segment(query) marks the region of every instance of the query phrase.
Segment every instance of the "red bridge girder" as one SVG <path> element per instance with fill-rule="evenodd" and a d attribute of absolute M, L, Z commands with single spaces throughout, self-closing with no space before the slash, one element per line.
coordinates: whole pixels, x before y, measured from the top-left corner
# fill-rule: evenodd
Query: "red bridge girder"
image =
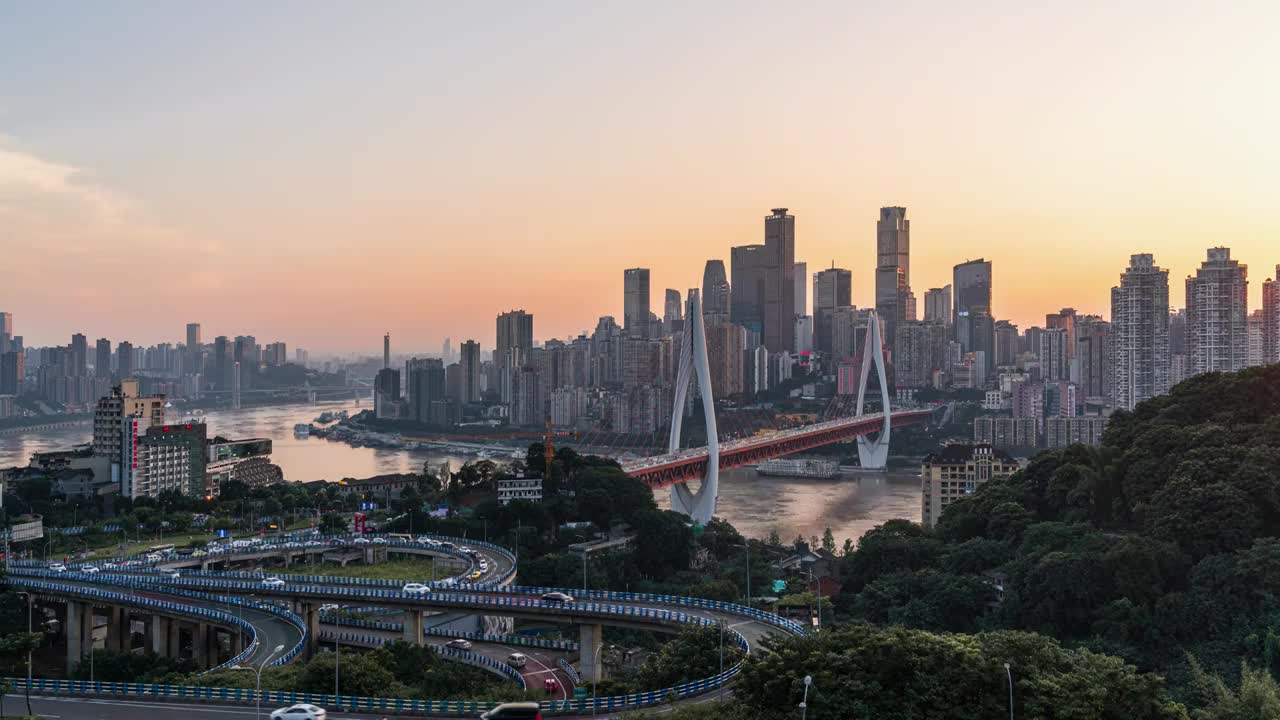
<path fill-rule="evenodd" d="M 720 456 L 719 467 L 724 470 L 740 467 L 837 442 L 847 441 L 857 437 L 878 432 L 882 426 L 882 418 L 872 417 L 863 421 L 751 445 L 722 451 Z M 671 485 L 705 477 L 708 459 L 706 454 L 683 459 L 667 464 L 635 469 L 627 474 L 642 480 L 653 489 L 661 489 Z M 892 427 L 900 427 L 928 422 L 932 411 L 912 411 L 892 415 L 891 420 Z"/>

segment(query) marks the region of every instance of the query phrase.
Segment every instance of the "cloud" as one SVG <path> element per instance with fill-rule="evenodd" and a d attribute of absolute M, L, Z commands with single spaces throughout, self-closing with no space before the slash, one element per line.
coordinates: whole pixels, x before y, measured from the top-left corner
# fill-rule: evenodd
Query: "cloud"
<path fill-rule="evenodd" d="M 94 181 L 91 174 L 82 168 L 51 161 L 21 150 L 12 137 L 0 133 L 0 210 L 9 214 L 33 218 L 52 212 L 77 221 L 105 227 L 116 226 L 126 223 L 133 211 L 131 205 L 122 195 L 113 192 Z"/>

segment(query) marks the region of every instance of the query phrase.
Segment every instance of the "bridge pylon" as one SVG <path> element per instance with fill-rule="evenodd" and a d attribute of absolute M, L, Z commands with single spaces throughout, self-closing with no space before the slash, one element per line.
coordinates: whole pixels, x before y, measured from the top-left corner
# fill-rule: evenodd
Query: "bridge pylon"
<path fill-rule="evenodd" d="M 857 416 L 864 415 L 864 403 L 871 366 L 874 362 L 877 371 L 882 401 L 883 425 L 874 441 L 866 436 L 858 436 L 857 445 L 860 464 L 863 468 L 874 469 L 884 469 L 887 464 L 890 436 L 890 426 L 891 402 L 888 389 L 879 319 L 875 311 L 871 310 L 869 314 L 868 328 L 865 339 L 857 404 Z"/>
<path fill-rule="evenodd" d="M 706 429 L 708 454 L 705 475 L 696 493 L 684 483 L 671 485 L 671 506 L 673 510 L 688 515 L 695 524 L 706 525 L 714 516 L 718 491 L 719 449 L 702 307 L 699 289 L 688 289 L 685 326 L 681 341 L 668 452 L 674 453 L 679 450 L 682 420 L 690 381 L 696 371 Z"/>

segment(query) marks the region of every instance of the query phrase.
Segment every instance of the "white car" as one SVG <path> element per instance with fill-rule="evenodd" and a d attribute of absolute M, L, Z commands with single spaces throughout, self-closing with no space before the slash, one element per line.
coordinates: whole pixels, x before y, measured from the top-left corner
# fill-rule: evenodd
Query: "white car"
<path fill-rule="evenodd" d="M 472 647 L 472 642 L 462 638 L 457 638 L 446 643 L 445 647 L 458 650 L 470 650 Z"/>
<path fill-rule="evenodd" d="M 65 564 L 59 563 L 54 563 L 49 566 L 49 569 L 54 572 L 66 572 L 67 568 Z"/>
<path fill-rule="evenodd" d="M 273 711 L 270 716 L 271 720 L 326 720 L 327 714 L 325 709 L 311 704 L 298 704 Z"/>
<path fill-rule="evenodd" d="M 180 578 L 180 573 L 176 570 L 169 570 L 162 573 L 162 574 L 171 579 L 176 579 Z"/>
<path fill-rule="evenodd" d="M 373 542 L 379 544 L 383 544 L 387 543 L 387 542 L 386 538 L 379 537 L 373 539 Z"/>
<path fill-rule="evenodd" d="M 469 547 L 465 546 L 459 546 L 456 550 L 465 554 L 470 554 L 473 552 Z"/>
<path fill-rule="evenodd" d="M 90 565 L 80 568 L 80 572 L 92 574 L 99 573 L 99 569 L 95 566 Z"/>
<path fill-rule="evenodd" d="M 563 603 L 574 602 L 574 597 L 565 593 L 557 591 L 546 593 L 542 596 L 542 600 L 546 601 Z"/>
<path fill-rule="evenodd" d="M 279 587 L 283 586 L 287 584 L 284 580 L 278 577 L 268 577 L 263 580 L 263 584 L 267 586 L 275 587 Z"/>
<path fill-rule="evenodd" d="M 163 558 L 158 554 L 152 553 L 145 556 L 145 560 L 153 562 L 158 562 Z"/>
<path fill-rule="evenodd" d="M 370 541 L 366 538 L 360 537 L 362 538 L 356 538 L 353 542 L 356 544 L 368 544 Z"/>
<path fill-rule="evenodd" d="M 416 539 L 416 543 L 423 544 L 431 545 L 434 541 L 429 538 L 425 536 L 421 536 Z"/>
<path fill-rule="evenodd" d="M 319 608 L 319 612 L 336 612 L 340 607 L 336 604 L 322 604 Z"/>
<path fill-rule="evenodd" d="M 427 585 L 422 583 L 407 583 L 402 588 L 402 592 L 407 593 L 423 593 L 430 592 L 431 588 Z"/>
<path fill-rule="evenodd" d="M 104 570 L 113 570 L 118 569 L 119 566 L 117 564 L 108 562 L 110 563 L 106 563 L 102 566 Z"/>

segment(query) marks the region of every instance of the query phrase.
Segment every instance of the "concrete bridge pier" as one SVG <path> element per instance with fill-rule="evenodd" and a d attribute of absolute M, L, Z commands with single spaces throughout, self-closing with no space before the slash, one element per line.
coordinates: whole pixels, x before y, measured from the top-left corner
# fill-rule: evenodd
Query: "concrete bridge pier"
<path fill-rule="evenodd" d="M 319 648 L 320 631 L 319 612 L 319 605 L 310 602 L 302 603 L 298 615 L 305 622 L 306 634 L 305 658 L 309 660 L 315 656 Z"/>
<path fill-rule="evenodd" d="M 69 676 L 83 655 L 84 649 L 84 640 L 86 632 L 84 627 L 85 609 L 83 603 L 69 599 L 66 604 L 66 618 L 65 629 L 67 650 L 66 667 Z"/>
<path fill-rule="evenodd" d="M 420 610 L 406 610 L 402 613 L 403 631 L 403 640 L 408 643 L 420 646 L 425 645 L 424 634 L 424 611 Z"/>
<path fill-rule="evenodd" d="M 162 656 L 166 656 L 168 647 L 169 620 L 159 615 L 152 615 L 149 624 L 149 641 L 147 645 L 152 653 Z"/>
<path fill-rule="evenodd" d="M 208 624 L 202 622 L 194 624 L 192 634 L 192 647 L 193 659 L 199 667 L 203 669 L 211 666 L 209 655 L 209 642 L 210 628 Z"/>
<path fill-rule="evenodd" d="M 131 645 L 129 616 L 126 609 L 121 607 L 111 607 L 108 612 L 108 620 L 106 638 L 106 649 L 115 652 L 127 651 Z"/>
<path fill-rule="evenodd" d="M 579 626 L 580 637 L 579 641 L 580 659 L 580 665 L 579 674 L 584 683 L 603 679 L 603 672 L 600 654 L 603 645 L 602 636 L 602 626 L 598 624 L 584 624 Z"/>

